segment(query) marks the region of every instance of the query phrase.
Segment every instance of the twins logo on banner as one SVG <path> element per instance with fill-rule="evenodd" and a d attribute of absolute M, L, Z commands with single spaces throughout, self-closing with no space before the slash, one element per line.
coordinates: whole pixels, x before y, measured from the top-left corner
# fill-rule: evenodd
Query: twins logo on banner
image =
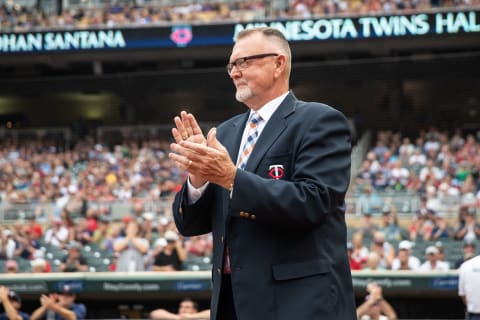
<path fill-rule="evenodd" d="M 179 47 L 185 47 L 192 40 L 193 36 L 192 30 L 191 26 L 172 26 L 172 31 L 170 35 L 170 39 Z"/>

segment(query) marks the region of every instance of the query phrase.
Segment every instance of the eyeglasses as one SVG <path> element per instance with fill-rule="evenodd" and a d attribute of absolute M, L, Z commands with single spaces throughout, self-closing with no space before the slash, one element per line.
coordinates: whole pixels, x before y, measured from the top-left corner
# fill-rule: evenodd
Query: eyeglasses
<path fill-rule="evenodd" d="M 235 67 L 239 70 L 245 70 L 249 65 L 248 61 L 258 59 L 260 59 L 271 56 L 277 56 L 280 54 L 274 53 L 264 53 L 266 54 L 261 54 L 243 57 L 239 58 L 232 62 L 227 64 L 226 66 L 228 74 L 231 74 L 233 67 Z"/>

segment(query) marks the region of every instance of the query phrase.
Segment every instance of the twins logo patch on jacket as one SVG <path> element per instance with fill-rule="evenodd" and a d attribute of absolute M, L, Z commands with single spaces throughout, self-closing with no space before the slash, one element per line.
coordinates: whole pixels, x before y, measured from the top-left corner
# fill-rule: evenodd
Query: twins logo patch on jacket
<path fill-rule="evenodd" d="M 280 164 L 276 164 L 274 165 L 270 165 L 269 168 L 269 173 L 268 173 L 270 177 L 277 180 L 283 178 L 285 174 L 284 170 L 284 166 Z"/>

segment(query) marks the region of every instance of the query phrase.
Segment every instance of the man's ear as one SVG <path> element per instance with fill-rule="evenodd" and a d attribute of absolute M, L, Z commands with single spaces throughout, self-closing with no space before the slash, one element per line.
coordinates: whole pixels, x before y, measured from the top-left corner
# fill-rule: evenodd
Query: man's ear
<path fill-rule="evenodd" d="M 286 67 L 286 57 L 283 55 L 278 55 L 280 56 L 276 57 L 275 66 L 275 74 L 277 77 L 282 75 Z"/>
<path fill-rule="evenodd" d="M 281 55 L 279 56 L 278 56 L 276 60 L 276 64 L 277 68 L 278 68 L 283 66 L 284 69 L 286 62 L 286 57 L 282 55 Z"/>

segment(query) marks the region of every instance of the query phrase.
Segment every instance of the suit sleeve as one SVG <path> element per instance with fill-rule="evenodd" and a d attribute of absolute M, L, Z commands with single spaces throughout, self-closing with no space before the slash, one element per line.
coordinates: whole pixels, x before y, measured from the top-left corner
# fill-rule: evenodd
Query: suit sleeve
<path fill-rule="evenodd" d="M 173 215 L 177 228 L 182 235 L 187 236 L 194 236 L 204 234 L 211 232 L 211 214 L 213 191 L 213 185 L 210 184 L 198 201 L 188 206 L 186 199 L 187 187 L 187 183 L 185 183 L 181 191 L 177 193 L 173 205 Z"/>
<path fill-rule="evenodd" d="M 284 143 L 292 143 L 293 157 L 292 174 L 289 180 L 274 180 L 261 177 L 251 172 L 237 170 L 232 197 L 230 215 L 235 216 L 242 211 L 256 215 L 256 222 L 262 223 L 301 229 L 309 228 L 324 221 L 329 215 L 344 212 L 344 197 L 348 187 L 350 178 L 350 158 L 351 150 L 349 125 L 343 114 L 334 109 L 327 108 L 323 111 L 313 107 L 314 112 L 305 113 L 302 118 L 301 130 L 295 130 Z"/>

